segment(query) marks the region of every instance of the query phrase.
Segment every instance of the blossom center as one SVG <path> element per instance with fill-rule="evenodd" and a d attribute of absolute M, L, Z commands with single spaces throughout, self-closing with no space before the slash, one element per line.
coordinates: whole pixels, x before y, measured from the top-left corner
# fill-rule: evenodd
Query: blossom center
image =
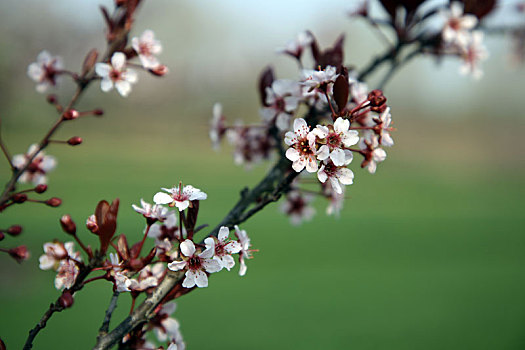
<path fill-rule="evenodd" d="M 201 261 L 200 257 L 196 256 L 192 256 L 188 261 L 189 269 L 193 270 L 197 270 L 201 269 L 202 265 L 202 261 Z"/>
<path fill-rule="evenodd" d="M 122 75 L 121 71 L 120 71 L 116 69 L 112 69 L 109 74 L 110 79 L 113 81 L 118 81 L 122 79 Z"/>

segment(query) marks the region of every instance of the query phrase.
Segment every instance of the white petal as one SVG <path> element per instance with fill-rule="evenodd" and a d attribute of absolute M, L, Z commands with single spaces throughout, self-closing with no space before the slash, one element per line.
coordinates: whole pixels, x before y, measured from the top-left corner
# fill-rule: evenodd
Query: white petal
<path fill-rule="evenodd" d="M 339 168 L 337 172 L 337 177 L 341 183 L 345 185 L 349 185 L 353 183 L 354 175 L 352 171 L 350 169 L 346 168 Z"/>
<path fill-rule="evenodd" d="M 113 82 L 108 78 L 103 78 L 101 81 L 101 90 L 105 92 L 107 92 L 113 89 Z"/>
<path fill-rule="evenodd" d="M 39 259 L 39 268 L 43 270 L 48 270 L 52 268 L 55 264 L 56 260 L 47 255 L 41 255 Z"/>
<path fill-rule="evenodd" d="M 315 156 L 311 156 L 307 158 L 306 169 L 309 173 L 317 172 L 318 168 L 318 164 L 316 158 L 315 160 Z"/>
<path fill-rule="evenodd" d="M 247 271 L 247 267 L 245 262 L 244 259 L 241 259 L 240 261 L 240 265 L 239 274 L 240 276 L 244 276 L 245 275 Z"/>
<path fill-rule="evenodd" d="M 137 82 L 138 78 L 138 77 L 137 73 L 133 70 L 131 69 L 127 69 L 126 71 L 122 73 L 122 78 L 132 84 Z"/>
<path fill-rule="evenodd" d="M 229 241 L 224 248 L 226 252 L 227 252 L 230 254 L 235 254 L 241 251 L 242 247 L 241 244 L 236 241 Z"/>
<path fill-rule="evenodd" d="M 306 165 L 306 159 L 304 158 L 300 158 L 293 162 L 292 167 L 296 172 L 301 172 L 304 168 Z"/>
<path fill-rule="evenodd" d="M 169 195 L 163 192 L 159 192 L 154 195 L 153 200 L 156 204 L 168 204 L 173 202 L 173 198 Z"/>
<path fill-rule="evenodd" d="M 222 266 L 228 270 L 228 271 L 235 266 L 235 262 L 232 256 L 230 255 L 226 255 L 222 257 Z"/>
<path fill-rule="evenodd" d="M 185 201 L 175 201 L 175 204 L 179 211 L 183 211 L 189 207 L 190 202 L 187 200 L 183 200 Z"/>
<path fill-rule="evenodd" d="M 194 271 L 190 270 L 186 272 L 185 276 L 186 276 L 183 282 L 182 286 L 186 288 L 191 288 L 195 286 L 196 273 Z"/>
<path fill-rule="evenodd" d="M 349 147 L 358 143 L 359 141 L 359 135 L 357 131 L 355 130 L 350 130 L 345 133 L 342 139 L 343 144 L 347 147 Z"/>
<path fill-rule="evenodd" d="M 220 271 L 222 269 L 222 265 L 217 261 L 213 259 L 204 259 L 202 263 L 203 266 L 207 272 L 212 273 Z"/>
<path fill-rule="evenodd" d="M 190 257 L 194 255 L 196 249 L 194 244 L 191 240 L 187 239 L 180 244 L 180 249 L 183 255 L 187 257 Z"/>
<path fill-rule="evenodd" d="M 322 160 L 324 160 L 328 158 L 330 154 L 329 147 L 326 145 L 322 145 L 319 149 L 317 153 L 317 159 Z"/>
<path fill-rule="evenodd" d="M 204 259 L 208 259 L 214 256 L 215 252 L 215 249 L 208 248 L 199 254 L 200 259 L 201 258 Z"/>
<path fill-rule="evenodd" d="M 348 131 L 350 124 L 349 120 L 339 117 L 334 123 L 334 130 L 338 133 L 343 133 L 347 131 Z"/>
<path fill-rule="evenodd" d="M 330 158 L 334 164 L 334 165 L 338 166 L 342 166 L 345 165 L 346 157 L 345 153 L 342 149 L 338 148 L 339 149 L 334 149 L 330 154 Z"/>
<path fill-rule="evenodd" d="M 305 136 L 309 129 L 307 124 L 305 120 L 302 118 L 298 118 L 294 120 L 294 131 L 297 135 L 304 136 Z"/>
<path fill-rule="evenodd" d="M 120 80 L 116 82 L 115 81 L 115 86 L 120 95 L 124 97 L 127 97 L 131 91 L 131 86 L 130 82 L 124 80 Z"/>
<path fill-rule="evenodd" d="M 321 139 L 323 139 L 327 137 L 329 133 L 329 131 L 328 127 L 321 125 L 317 125 L 317 127 L 311 131 L 315 134 L 315 135 Z"/>
<path fill-rule="evenodd" d="M 206 248 L 206 250 L 215 250 L 215 240 L 211 237 L 209 237 L 204 240 L 204 241 Z"/>
<path fill-rule="evenodd" d="M 207 287 L 208 285 L 208 278 L 205 272 L 201 271 L 202 270 L 199 270 L 195 271 L 195 284 L 200 288 Z"/>
<path fill-rule="evenodd" d="M 126 60 L 126 56 L 124 53 L 120 52 L 115 52 L 112 57 L 111 60 L 111 64 L 115 69 L 120 71 L 125 66 Z"/>
<path fill-rule="evenodd" d="M 336 177 L 331 177 L 330 179 L 330 183 L 333 189 L 336 193 L 340 194 L 342 193 L 342 189 L 338 180 Z"/>
<path fill-rule="evenodd" d="M 174 261 L 168 264 L 168 269 L 172 270 L 173 271 L 177 271 L 181 270 L 185 268 L 187 264 L 185 261 Z"/>
<path fill-rule="evenodd" d="M 293 162 L 297 161 L 300 157 L 300 153 L 294 148 L 288 148 L 285 155 L 286 155 L 287 159 L 288 159 Z"/>
<path fill-rule="evenodd" d="M 320 182 L 325 183 L 328 178 L 328 177 L 325 171 L 324 170 L 325 166 L 323 165 L 322 165 L 317 174 L 318 178 Z"/>
<path fill-rule="evenodd" d="M 284 140 L 287 145 L 289 145 L 289 146 L 294 144 L 297 137 L 297 136 L 294 132 L 288 131 L 285 135 L 285 136 Z"/>
<path fill-rule="evenodd" d="M 109 64 L 103 63 L 97 63 L 95 66 L 95 70 L 96 74 L 103 78 L 108 77 L 110 72 L 112 69 L 112 68 Z"/>
<path fill-rule="evenodd" d="M 218 236 L 219 241 L 223 242 L 228 238 L 229 234 L 229 229 L 227 227 L 223 226 L 219 229 Z"/>

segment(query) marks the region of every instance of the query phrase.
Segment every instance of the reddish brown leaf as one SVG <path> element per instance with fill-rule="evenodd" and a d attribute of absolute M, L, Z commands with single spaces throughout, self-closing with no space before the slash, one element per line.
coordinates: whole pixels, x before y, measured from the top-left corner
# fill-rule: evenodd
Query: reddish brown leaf
<path fill-rule="evenodd" d="M 119 204 L 119 200 L 115 199 L 111 205 L 105 200 L 99 202 L 95 211 L 95 215 L 97 223 L 99 239 L 101 244 L 101 252 L 104 253 L 106 252 L 110 242 L 116 230 L 116 221 L 118 210 Z"/>
<path fill-rule="evenodd" d="M 339 75 L 336 80 L 333 87 L 333 94 L 335 102 L 338 107 L 339 113 L 343 111 L 348 101 L 349 93 L 349 86 L 347 78 L 343 75 Z"/>
<path fill-rule="evenodd" d="M 269 66 L 265 68 L 265 69 L 261 74 L 259 78 L 259 92 L 261 100 L 261 104 L 264 106 L 267 106 L 266 101 L 266 88 L 271 86 L 274 80 L 275 80 L 274 77 L 273 68 Z"/>
<path fill-rule="evenodd" d="M 481 19 L 487 15 L 492 12 L 496 5 L 496 0 L 464 0 L 464 12 L 473 14 L 480 19 Z"/>
<path fill-rule="evenodd" d="M 97 61 L 98 55 L 98 51 L 95 49 L 91 49 L 88 53 L 85 58 L 82 67 L 82 71 L 81 76 L 84 77 L 94 66 Z"/>
<path fill-rule="evenodd" d="M 121 234 L 119 237 L 117 245 L 118 249 L 118 252 L 121 258 L 125 261 L 129 260 L 130 257 L 129 252 L 129 248 L 127 240 L 125 235 Z"/>

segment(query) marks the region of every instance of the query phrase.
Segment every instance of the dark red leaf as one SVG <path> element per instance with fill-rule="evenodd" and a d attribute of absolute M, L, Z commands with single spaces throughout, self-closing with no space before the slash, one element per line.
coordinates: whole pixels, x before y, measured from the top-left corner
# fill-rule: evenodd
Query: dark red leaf
<path fill-rule="evenodd" d="M 129 252 L 129 248 L 127 240 L 125 235 L 121 234 L 119 237 L 117 244 L 118 252 L 121 258 L 125 261 L 129 260 L 130 257 Z"/>
<path fill-rule="evenodd" d="M 261 100 L 261 104 L 264 106 L 267 106 L 266 101 L 266 88 L 271 86 L 274 80 L 275 80 L 274 77 L 273 68 L 269 66 L 265 68 L 265 69 L 261 74 L 259 78 L 259 92 Z"/>
<path fill-rule="evenodd" d="M 333 87 L 333 95 L 337 106 L 340 113 L 344 110 L 348 101 L 349 93 L 349 86 L 347 78 L 343 75 L 339 75 L 336 80 Z"/>
<path fill-rule="evenodd" d="M 82 67 L 82 71 L 81 76 L 84 77 L 94 66 L 97 61 L 98 55 L 98 51 L 95 49 L 91 49 L 88 53 L 85 58 Z"/>
<path fill-rule="evenodd" d="M 480 19 L 481 19 L 487 15 L 492 12 L 495 7 L 497 0 L 464 0 L 464 12 L 467 13 L 473 14 Z"/>
<path fill-rule="evenodd" d="M 119 200 L 115 199 L 111 205 L 105 200 L 99 202 L 95 211 L 95 215 L 97 223 L 99 239 L 101 244 L 101 252 L 104 254 L 107 250 L 109 243 L 113 236 L 116 230 L 116 221 L 118 210 L 119 204 Z"/>

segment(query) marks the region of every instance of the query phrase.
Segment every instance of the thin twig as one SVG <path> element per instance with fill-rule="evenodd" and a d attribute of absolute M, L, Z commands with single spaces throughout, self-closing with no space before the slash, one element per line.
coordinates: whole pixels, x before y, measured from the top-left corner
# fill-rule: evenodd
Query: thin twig
<path fill-rule="evenodd" d="M 12 159 L 5 144 L 4 144 L 1 133 L 1 128 L 2 124 L 1 123 L 2 121 L 0 116 L 0 147 L 8 162 L 12 170 L 15 171 L 15 167 L 13 166 Z"/>
<path fill-rule="evenodd" d="M 102 324 L 99 330 L 99 338 L 108 333 L 109 327 L 112 315 L 117 306 L 117 302 L 120 292 L 116 291 L 114 291 L 113 295 L 110 301 L 110 303 L 105 313 L 105 316 Z"/>

